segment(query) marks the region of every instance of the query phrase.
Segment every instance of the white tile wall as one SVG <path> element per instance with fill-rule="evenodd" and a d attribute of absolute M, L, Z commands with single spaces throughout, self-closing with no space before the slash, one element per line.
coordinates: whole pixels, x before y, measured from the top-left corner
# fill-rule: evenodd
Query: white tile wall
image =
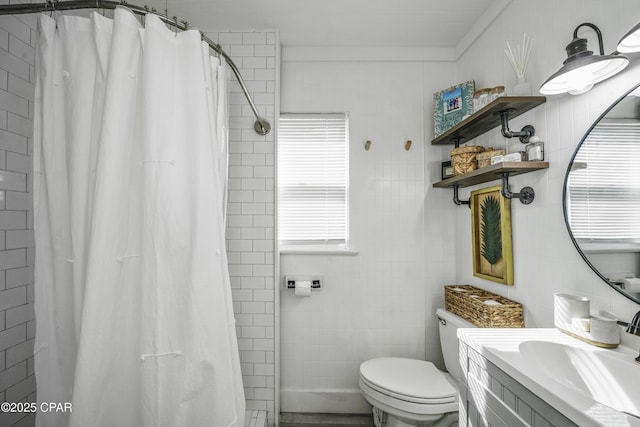
<path fill-rule="evenodd" d="M 512 121 L 511 128 L 518 129 L 526 123 L 534 124 L 538 135 L 545 141 L 545 157 L 550 163 L 550 169 L 515 177 L 511 181 L 513 191 L 530 184 L 536 190 L 536 198 L 532 205 L 525 206 L 516 201 L 512 201 L 512 222 L 515 286 L 507 287 L 473 277 L 472 272 L 469 215 L 468 209 L 458 207 L 454 215 L 457 226 L 455 257 L 458 261 L 457 282 L 474 284 L 517 300 L 525 305 L 525 321 L 529 327 L 551 327 L 553 320 L 553 292 L 577 293 L 592 298 L 592 308 L 609 310 L 628 320 L 640 307 L 611 289 L 590 270 L 574 249 L 564 224 L 562 208 L 562 187 L 568 163 L 577 145 L 594 120 L 615 100 L 640 80 L 640 57 L 636 54 L 629 56 L 632 64 L 621 74 L 596 86 L 588 93 L 578 96 L 548 96 L 547 103 Z M 550 74 L 557 70 L 566 56 L 564 48 L 571 40 L 574 27 L 583 22 L 593 22 L 603 31 L 605 52 L 612 52 L 619 38 L 640 21 L 640 3 L 634 0 L 576 0 L 560 2 L 545 0 L 533 3 L 525 0 L 514 0 L 462 57 L 457 64 L 457 81 L 475 79 L 477 87 L 489 87 L 506 83 L 508 93 L 515 83 L 515 76 L 503 53 L 505 42 L 518 43 L 525 32 L 535 40 L 528 77 L 535 91 Z M 505 142 L 496 130 L 476 140 L 479 145 L 502 146 Z M 597 50 L 597 44 L 593 32 L 587 30 L 579 35 L 588 38 L 590 50 Z M 522 149 L 520 142 L 508 142 L 509 149 Z M 467 196 L 468 191 L 461 191 L 461 198 Z"/>
<path fill-rule="evenodd" d="M 0 16 L 0 401 L 18 402 L 23 401 L 35 402 L 36 387 L 33 369 L 34 316 L 33 305 L 33 241 L 31 181 L 31 162 L 34 79 L 35 16 Z M 0 413 L 0 426 L 34 426 L 35 419 L 32 415 Z"/>
<path fill-rule="evenodd" d="M 279 45 L 277 32 L 221 32 L 205 34 L 220 44 L 237 65 L 261 115 L 271 123 L 273 129 L 267 136 L 260 136 L 253 130 L 254 116 L 238 84 L 231 77 L 230 142 L 230 170 L 228 203 L 227 245 L 233 297 L 247 410 L 256 410 L 268 411 L 269 426 L 275 424 L 275 355 L 274 234 L 274 153 L 278 89 Z"/>

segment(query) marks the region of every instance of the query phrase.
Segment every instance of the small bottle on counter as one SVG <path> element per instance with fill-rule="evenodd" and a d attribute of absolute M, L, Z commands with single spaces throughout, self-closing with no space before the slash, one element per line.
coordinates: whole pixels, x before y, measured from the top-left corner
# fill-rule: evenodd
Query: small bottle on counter
<path fill-rule="evenodd" d="M 527 161 L 544 161 L 544 142 L 537 136 L 532 136 L 529 140 L 529 144 L 525 146 Z"/>

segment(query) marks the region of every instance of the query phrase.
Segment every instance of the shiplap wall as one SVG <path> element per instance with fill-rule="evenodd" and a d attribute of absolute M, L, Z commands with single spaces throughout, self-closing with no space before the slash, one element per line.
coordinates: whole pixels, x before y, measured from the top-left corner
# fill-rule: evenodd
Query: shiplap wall
<path fill-rule="evenodd" d="M 609 105 L 640 81 L 640 54 L 629 54 L 630 64 L 626 70 L 582 95 L 548 96 L 546 103 L 510 122 L 511 129 L 519 129 L 526 124 L 534 124 L 537 135 L 545 141 L 545 160 L 550 162 L 549 169 L 514 177 L 510 182 L 512 191 L 518 191 L 525 185 L 533 187 L 536 193 L 535 201 L 527 207 L 515 199 L 511 204 L 515 286 L 508 287 L 472 276 L 471 237 L 468 209 L 457 208 L 453 218 L 461 226 L 457 228 L 455 258 L 457 262 L 456 275 L 458 283 L 469 283 L 509 297 L 522 303 L 525 309 L 525 323 L 531 327 L 553 327 L 553 294 L 558 291 L 590 297 L 592 311 L 607 310 L 628 321 L 640 307 L 613 290 L 593 273 L 574 248 L 564 223 L 562 203 L 562 190 L 567 166 L 575 149 L 591 125 Z M 614 51 L 618 40 L 640 21 L 640 3 L 636 0 L 571 0 L 559 2 L 550 0 L 535 1 L 513 0 L 457 61 L 457 81 L 474 79 L 478 88 L 505 85 L 508 93 L 513 88 L 516 78 L 504 53 L 507 40 L 513 46 L 522 42 L 523 33 L 534 39 L 527 75 L 535 95 L 543 81 L 558 69 L 566 58 L 565 46 L 571 41 L 574 29 L 582 22 L 593 22 L 603 31 L 605 53 Z M 497 129 L 478 138 L 472 143 L 500 148 L 507 147 L 509 151 L 522 150 L 523 145 L 515 138 L 506 142 Z M 589 49 L 597 52 L 597 40 L 593 31 L 585 27 L 577 35 L 588 39 Z M 486 184 L 461 190 L 460 198 L 466 198 L 469 191 L 494 184 Z"/>

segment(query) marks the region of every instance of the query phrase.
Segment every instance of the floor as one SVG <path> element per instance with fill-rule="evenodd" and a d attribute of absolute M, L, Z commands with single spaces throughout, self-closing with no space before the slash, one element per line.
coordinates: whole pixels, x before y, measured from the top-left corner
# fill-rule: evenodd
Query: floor
<path fill-rule="evenodd" d="M 245 427 L 267 427 L 267 411 L 251 410 L 246 410 L 245 413 Z"/>
<path fill-rule="evenodd" d="M 372 415 L 350 414 L 323 414 L 301 413 L 281 413 L 279 427 L 357 427 L 359 426 L 374 427 Z"/>

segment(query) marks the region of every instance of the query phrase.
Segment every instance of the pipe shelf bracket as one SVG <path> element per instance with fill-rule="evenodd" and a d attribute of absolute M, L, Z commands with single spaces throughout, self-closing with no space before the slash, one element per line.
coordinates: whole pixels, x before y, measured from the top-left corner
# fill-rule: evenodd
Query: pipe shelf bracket
<path fill-rule="evenodd" d="M 454 184 L 453 189 L 453 203 L 458 206 L 462 205 L 466 205 L 470 208 L 471 208 L 470 199 L 465 200 L 461 200 L 460 201 L 458 192 L 459 186 Z"/>
<path fill-rule="evenodd" d="M 530 137 L 535 135 L 535 128 L 531 125 L 526 125 L 519 131 L 511 131 L 508 124 L 509 118 L 510 113 L 516 109 L 507 109 L 498 112 L 501 118 L 501 133 L 505 138 L 509 138 L 518 137 L 521 143 L 526 144 L 529 142 Z"/>
<path fill-rule="evenodd" d="M 520 200 L 521 203 L 527 205 L 532 203 L 535 197 L 535 193 L 533 188 L 528 186 L 523 187 L 518 193 L 512 193 L 509 189 L 509 184 L 508 180 L 509 176 L 509 173 L 504 172 L 500 173 L 501 177 L 502 184 L 501 193 L 505 198 L 510 199 L 516 198 Z"/>

